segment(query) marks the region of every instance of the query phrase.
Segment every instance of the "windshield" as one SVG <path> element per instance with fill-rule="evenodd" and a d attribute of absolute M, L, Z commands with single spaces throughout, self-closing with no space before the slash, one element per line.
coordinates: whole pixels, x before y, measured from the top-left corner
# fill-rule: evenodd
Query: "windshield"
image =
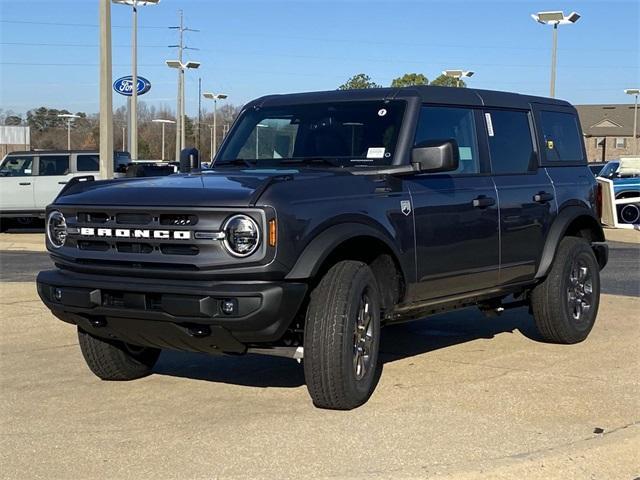
<path fill-rule="evenodd" d="M 609 162 L 603 167 L 598 176 L 607 178 L 613 176 L 613 174 L 617 171 L 619 164 L 619 162 Z"/>
<path fill-rule="evenodd" d="M 215 167 L 231 164 L 271 167 L 281 165 L 320 163 L 341 166 L 390 165 L 393 158 L 405 108 L 405 101 L 354 101 L 259 108 L 245 112 L 216 160 Z"/>

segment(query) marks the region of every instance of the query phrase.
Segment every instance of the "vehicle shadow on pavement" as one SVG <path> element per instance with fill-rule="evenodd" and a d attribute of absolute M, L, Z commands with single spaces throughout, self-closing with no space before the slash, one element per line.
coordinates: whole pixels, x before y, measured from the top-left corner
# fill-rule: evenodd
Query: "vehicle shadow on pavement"
<path fill-rule="evenodd" d="M 513 333 L 517 331 L 524 336 L 534 341 L 543 341 L 536 329 L 532 316 L 528 313 L 528 309 L 524 307 L 508 311 L 499 316 L 488 318 L 475 308 L 464 309 L 434 316 L 415 322 L 388 326 L 383 331 L 381 346 L 383 364 L 444 348 L 481 339 L 491 339 L 502 333 Z"/>
<path fill-rule="evenodd" d="M 512 333 L 517 330 L 523 335 L 533 340 L 539 341 L 532 318 L 528 313 L 526 308 L 519 308 L 495 318 L 487 318 L 477 310 L 467 309 L 439 315 L 415 322 L 389 326 L 383 329 L 381 341 L 381 359 L 383 364 L 479 339 L 490 339 L 501 333 Z M 156 374 L 238 385 L 258 387 L 295 388 L 305 384 L 302 365 L 290 359 L 275 357 L 254 355 L 238 356 L 217 356 L 204 354 L 170 351 L 164 351 L 154 369 Z"/>

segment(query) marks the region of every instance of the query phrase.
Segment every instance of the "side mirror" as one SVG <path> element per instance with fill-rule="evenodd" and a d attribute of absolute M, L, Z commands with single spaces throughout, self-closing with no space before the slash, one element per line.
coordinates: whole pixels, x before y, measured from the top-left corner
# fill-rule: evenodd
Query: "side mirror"
<path fill-rule="evenodd" d="M 439 140 L 423 142 L 414 147 L 412 151 L 412 161 L 418 172 L 432 173 L 453 171 L 459 168 L 459 151 L 456 139 L 449 139 L 447 140 Z"/>

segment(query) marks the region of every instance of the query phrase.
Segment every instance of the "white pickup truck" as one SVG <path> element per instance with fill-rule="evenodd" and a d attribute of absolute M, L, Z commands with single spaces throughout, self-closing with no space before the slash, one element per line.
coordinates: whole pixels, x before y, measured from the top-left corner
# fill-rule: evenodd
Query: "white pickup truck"
<path fill-rule="evenodd" d="M 99 173 L 99 153 L 95 151 L 77 151 L 43 150 L 41 151 L 31 151 L 11 152 L 5 156 L 0 164 L 0 218 L 43 218 L 46 206 L 52 202 L 67 182 L 76 176 L 93 175 L 98 179 Z M 114 152 L 114 171 L 124 173 L 128 165 L 131 161 L 128 152 Z"/>

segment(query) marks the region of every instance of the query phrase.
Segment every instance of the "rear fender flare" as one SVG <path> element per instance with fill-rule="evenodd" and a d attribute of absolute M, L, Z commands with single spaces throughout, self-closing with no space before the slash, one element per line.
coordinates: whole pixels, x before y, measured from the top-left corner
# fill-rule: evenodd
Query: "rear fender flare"
<path fill-rule="evenodd" d="M 561 211 L 553 222 L 548 234 L 535 277 L 537 279 L 543 278 L 548 272 L 552 264 L 559 244 L 573 221 L 581 217 L 588 217 L 587 221 L 590 228 L 597 232 L 592 241 L 601 242 L 605 240 L 604 234 L 600 222 L 590 209 L 585 207 L 573 206 L 568 206 Z"/>

